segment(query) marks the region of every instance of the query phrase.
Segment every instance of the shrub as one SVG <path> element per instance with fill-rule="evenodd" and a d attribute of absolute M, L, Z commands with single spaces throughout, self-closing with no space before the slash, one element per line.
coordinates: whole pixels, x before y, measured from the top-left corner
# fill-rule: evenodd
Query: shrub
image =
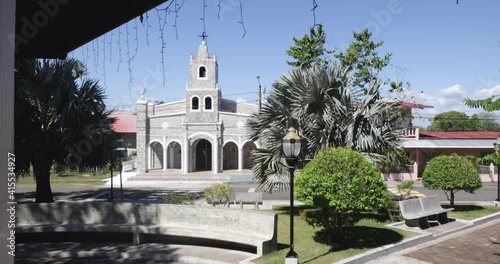
<path fill-rule="evenodd" d="M 399 194 L 403 200 L 405 199 L 412 198 L 411 196 L 411 192 L 413 189 L 414 180 L 407 180 L 407 181 L 403 181 L 403 182 L 397 185 L 397 190 Z"/>
<path fill-rule="evenodd" d="M 234 200 L 235 191 L 234 190 L 232 186 L 227 183 L 218 183 L 204 189 L 203 194 L 207 203 L 207 204 L 211 204 L 214 206 L 218 205 L 223 206 L 229 205 L 230 202 Z"/>
<path fill-rule="evenodd" d="M 193 205 L 196 198 L 196 195 L 191 193 L 185 193 L 181 194 L 175 193 L 168 193 L 162 196 L 162 198 L 165 203 L 170 204 L 188 204 Z"/>
<path fill-rule="evenodd" d="M 379 172 L 374 165 L 366 160 L 359 152 L 344 147 L 342 148 L 331 148 L 320 151 L 305 167 L 296 180 L 295 194 L 297 199 L 318 209 L 305 211 L 305 218 L 307 222 L 315 227 L 321 227 L 323 232 L 327 233 L 329 241 L 332 237 L 341 238 L 343 228 L 352 226 L 359 221 L 360 212 L 380 210 L 386 208 L 391 199 L 388 191 Z"/>
<path fill-rule="evenodd" d="M 422 182 L 424 186 L 430 189 L 442 189 L 450 202 L 450 206 L 454 206 L 454 194 L 461 190 L 472 193 L 476 190 L 482 187 L 482 183 L 476 167 L 468 158 L 455 154 L 449 155 L 451 156 L 441 155 L 435 157 L 429 161 L 422 175 Z"/>

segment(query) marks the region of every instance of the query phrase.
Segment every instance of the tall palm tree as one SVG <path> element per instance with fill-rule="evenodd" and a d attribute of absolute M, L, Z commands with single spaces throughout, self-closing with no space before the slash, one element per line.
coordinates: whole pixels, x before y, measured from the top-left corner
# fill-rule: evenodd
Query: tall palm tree
<path fill-rule="evenodd" d="M 15 122 L 15 135 L 16 168 L 18 172 L 25 173 L 32 169 L 36 182 L 36 202 L 53 202 L 53 198 L 50 183 L 50 173 L 53 163 L 63 164 L 73 168 L 99 167 L 109 162 L 110 150 L 116 140 L 116 133 L 111 129 L 111 125 L 114 121 L 106 110 L 104 102 L 105 98 L 104 89 L 94 80 L 84 78 L 86 70 L 82 63 L 74 59 L 67 60 L 43 60 L 35 61 L 27 67 L 17 68 L 21 71 L 16 81 Z"/>
<path fill-rule="evenodd" d="M 264 189 L 270 191 L 276 187 L 287 188 L 289 181 L 289 172 L 281 150 L 281 141 L 288 128 L 292 126 L 296 128 L 302 139 L 302 151 L 298 161 L 302 162 L 315 156 L 321 148 L 333 146 L 346 146 L 364 153 L 365 157 L 375 163 L 393 160 L 394 156 L 400 155 L 402 147 L 400 139 L 403 134 L 403 130 L 399 123 L 401 119 L 396 103 L 377 99 L 380 87 L 380 82 L 370 85 L 365 95 L 361 89 L 356 90 L 352 88 L 349 70 L 334 62 L 327 67 L 314 67 L 307 69 L 296 69 L 285 75 L 273 85 L 273 90 L 259 113 L 251 116 L 248 123 L 249 133 L 252 140 L 260 142 L 262 147 L 254 152 L 252 156 L 253 165 L 252 169 L 254 175 Z"/>

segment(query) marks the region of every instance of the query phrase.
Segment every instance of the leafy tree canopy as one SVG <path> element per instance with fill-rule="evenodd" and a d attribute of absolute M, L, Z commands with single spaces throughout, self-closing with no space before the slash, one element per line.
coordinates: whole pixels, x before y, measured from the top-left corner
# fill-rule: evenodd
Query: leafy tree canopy
<path fill-rule="evenodd" d="M 476 167 L 474 164 L 469 158 L 454 154 L 449 156 L 441 155 L 435 157 L 429 161 L 422 175 L 422 182 L 424 186 L 430 189 L 442 189 L 445 193 L 452 206 L 454 205 L 454 194 L 461 190 L 473 193 L 476 190 L 482 187 L 482 183 Z"/>
<path fill-rule="evenodd" d="M 357 221 L 358 214 L 362 212 L 384 209 L 390 200 L 388 191 L 379 172 L 374 165 L 369 162 L 358 152 L 347 147 L 329 148 L 320 151 L 305 167 L 296 180 L 295 196 L 307 205 L 319 208 L 318 210 L 306 211 L 306 216 L 309 223 L 316 227 L 320 227 L 335 235 L 341 234 L 342 228 L 354 225 Z"/>
<path fill-rule="evenodd" d="M 485 113 L 475 114 L 470 117 L 466 114 L 462 112 L 456 111 L 449 111 L 438 114 L 434 117 L 430 126 L 427 130 L 434 132 L 456 132 L 479 131 L 500 131 L 500 125 L 494 121 L 495 117 L 490 113 Z"/>
<path fill-rule="evenodd" d="M 16 170 L 20 173 L 25 173 L 32 170 L 36 180 L 36 202 L 53 202 L 50 184 L 50 172 L 53 164 L 62 164 L 74 169 L 103 167 L 110 159 L 110 149 L 116 146 L 117 134 L 110 128 L 115 118 L 110 118 L 104 103 L 105 97 L 103 88 L 94 80 L 83 78 L 86 72 L 84 65 L 79 61 L 73 59 L 61 60 L 17 61 L 17 73 L 15 83 L 15 135 Z"/>
<path fill-rule="evenodd" d="M 310 28 L 310 33 L 305 35 L 300 39 L 293 37 L 293 39 L 295 46 L 290 47 L 290 49 L 286 51 L 286 54 L 296 59 L 296 61 L 287 61 L 287 64 L 291 65 L 291 66 L 304 69 L 312 67 L 314 65 L 324 65 L 328 63 L 328 60 L 324 57 L 330 52 L 324 47 L 326 40 L 326 33 L 323 28 L 322 23 L 318 25 Z"/>
<path fill-rule="evenodd" d="M 342 66 L 350 70 L 353 76 L 351 85 L 354 93 L 360 92 L 366 93 L 370 85 L 374 84 L 382 70 L 390 64 L 392 53 L 387 53 L 381 56 L 376 50 L 383 45 L 383 41 L 375 42 L 372 39 L 372 34 L 367 28 L 359 32 L 353 32 L 353 42 L 349 45 L 345 51 L 340 50 L 334 51 L 330 51 L 325 48 L 326 34 L 321 24 L 316 27 L 310 28 L 310 34 L 304 36 L 300 39 L 294 38 L 295 46 L 290 47 L 287 51 L 287 55 L 291 56 L 297 60 L 292 62 L 287 61 L 288 64 L 302 69 L 309 68 L 315 65 L 326 65 L 334 60 L 327 55 L 334 52 L 334 56 Z M 403 93 L 405 84 L 409 88 L 409 83 L 404 84 L 400 81 L 396 82 L 387 79 L 382 82 L 383 85 L 389 85 L 388 93 Z"/>

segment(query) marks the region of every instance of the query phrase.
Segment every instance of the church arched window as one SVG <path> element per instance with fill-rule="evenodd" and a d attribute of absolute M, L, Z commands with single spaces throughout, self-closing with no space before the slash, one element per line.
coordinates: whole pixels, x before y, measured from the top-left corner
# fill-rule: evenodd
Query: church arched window
<path fill-rule="evenodd" d="M 200 66 L 199 69 L 199 76 L 197 77 L 201 78 L 205 78 L 207 77 L 206 74 L 207 76 L 207 71 L 205 66 Z"/>
<path fill-rule="evenodd" d="M 205 97 L 204 101 L 205 105 L 205 110 L 212 110 L 212 98 L 210 96 L 206 96 L 208 97 Z"/>
<path fill-rule="evenodd" d="M 195 98 L 194 96 L 191 100 L 191 109 L 194 110 L 198 110 L 199 108 L 199 98 L 195 96 Z"/>

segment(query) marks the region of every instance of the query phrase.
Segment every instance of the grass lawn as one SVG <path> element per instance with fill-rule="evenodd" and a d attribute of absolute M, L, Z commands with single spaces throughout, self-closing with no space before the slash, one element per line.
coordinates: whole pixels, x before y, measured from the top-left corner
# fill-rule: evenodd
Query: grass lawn
<path fill-rule="evenodd" d="M 66 173 L 58 174 L 53 172 L 50 177 L 51 181 L 51 185 L 64 186 L 78 185 L 81 186 L 94 186 L 101 185 L 105 183 L 103 180 L 110 177 L 110 173 L 105 173 L 94 175 L 81 173 L 70 172 Z M 32 174 L 25 176 L 17 176 L 17 185 L 35 185 L 35 179 Z"/>
<path fill-rule="evenodd" d="M 338 246 L 329 245 L 317 238 L 315 234 L 318 230 L 309 225 L 298 214 L 294 218 L 294 236 L 295 250 L 299 256 L 300 263 L 333 263 L 342 259 L 356 255 L 374 248 L 403 240 L 419 234 L 385 226 L 391 222 L 388 216 L 377 214 L 367 214 L 351 231 L 350 245 Z M 287 252 L 289 251 L 290 229 L 289 220 L 290 222 L 288 207 L 282 208 L 270 211 L 278 215 L 278 250 L 273 252 L 253 261 L 254 263 L 263 264 L 283 263 Z M 448 212 L 448 217 L 469 220 L 495 213 L 500 211 L 500 207 L 489 206 L 467 205 L 455 205 L 453 211 Z M 443 205 L 444 208 L 449 208 L 449 205 Z"/>
<path fill-rule="evenodd" d="M 490 206 L 468 205 L 455 205 L 453 211 L 448 212 L 448 217 L 453 218 L 463 219 L 466 220 L 470 220 L 488 215 L 494 213 L 500 212 L 500 207 Z M 452 207 L 448 205 L 444 205 L 441 207 L 446 208 L 450 208 Z"/>
<path fill-rule="evenodd" d="M 387 215 L 371 214 L 367 214 L 365 219 L 361 220 L 351 231 L 351 245 L 345 246 L 335 246 L 329 245 L 320 239 L 316 238 L 315 233 L 320 229 L 315 229 L 298 216 L 294 216 L 294 238 L 295 250 L 298 254 L 300 263 L 332 263 L 380 246 L 392 243 L 418 235 L 415 233 L 393 228 L 384 227 L 391 222 Z M 289 251 L 290 231 L 289 225 L 290 219 L 288 207 L 271 211 L 278 214 L 278 250 L 264 256 L 252 262 L 261 264 L 284 263 L 285 254 Z"/>

